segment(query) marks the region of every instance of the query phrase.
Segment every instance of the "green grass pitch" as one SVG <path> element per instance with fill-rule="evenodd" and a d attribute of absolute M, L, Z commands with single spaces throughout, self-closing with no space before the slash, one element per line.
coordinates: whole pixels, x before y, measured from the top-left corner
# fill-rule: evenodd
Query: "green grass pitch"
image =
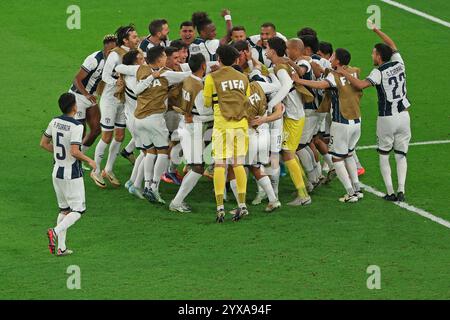
<path fill-rule="evenodd" d="M 153 18 L 166 17 L 171 27 L 170 39 L 178 38 L 178 25 L 196 10 L 207 10 L 216 23 L 219 35 L 223 33 L 224 24 L 218 13 L 223 6 L 215 1 L 75 1 L 81 7 L 81 30 L 68 30 L 66 9 L 73 2 L 50 0 L 35 2 L 19 0 L 0 3 L 2 51 L 0 85 L 1 98 L 0 217 L 0 299 L 358 299 L 450 299 L 450 229 L 368 194 L 359 204 L 341 205 L 336 199 L 345 192 L 337 180 L 313 193 L 313 204 L 306 208 L 294 209 L 285 207 L 273 215 L 263 214 L 263 206 L 251 207 L 251 215 L 238 223 L 214 224 L 215 207 L 211 181 L 203 180 L 188 199 L 196 212 L 186 215 L 170 213 L 166 208 L 132 198 L 123 188 L 98 190 L 86 175 L 87 213 L 68 233 L 68 246 L 75 250 L 74 256 L 59 259 L 49 254 L 45 230 L 56 222 L 57 205 L 51 182 L 52 159 L 50 155 L 39 148 L 40 137 L 49 120 L 58 114 L 57 97 L 66 91 L 85 56 L 99 49 L 103 35 L 113 32 L 118 25 L 134 22 L 140 35 L 146 35 L 148 22 Z M 249 34 L 258 33 L 260 23 L 272 20 L 287 37 L 293 37 L 301 26 L 312 26 L 318 31 L 319 38 L 350 50 L 353 57 L 351 65 L 360 67 L 364 76 L 372 70 L 371 51 L 378 38 L 365 27 L 367 6 L 375 4 L 381 7 L 382 27 L 396 42 L 406 62 L 412 125 L 413 141 L 449 140 L 448 75 L 450 61 L 446 56 L 450 46 L 450 29 L 375 0 L 349 1 L 252 1 L 227 1 L 235 24 L 245 24 Z M 407 202 L 446 220 L 450 219 L 449 170 L 450 144 L 411 147 L 408 157 Z M 362 102 L 363 125 L 360 145 L 375 145 L 376 89 L 365 90 Z M 384 191 L 375 150 L 361 150 L 358 154 L 367 171 L 361 182 Z M 406 4 L 446 20 L 450 19 L 449 1 L 400 0 Z M 81 270 L 81 290 L 67 290 L 66 285 L 68 265 L 78 265 Z M 381 270 L 381 290 L 367 290 L 368 265 L 378 265 Z M 281 202 L 285 203 L 292 198 L 293 186 L 287 177 L 281 183 Z M 119 157 L 115 171 L 124 183 L 132 167 Z M 175 195 L 176 187 L 162 183 L 162 193 L 167 201 Z M 254 196 L 255 185 L 250 182 L 249 198 Z"/>

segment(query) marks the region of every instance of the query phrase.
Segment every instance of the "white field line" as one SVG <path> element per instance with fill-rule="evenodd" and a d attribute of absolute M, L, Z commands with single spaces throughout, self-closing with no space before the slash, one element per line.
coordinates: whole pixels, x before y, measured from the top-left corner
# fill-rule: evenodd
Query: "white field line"
<path fill-rule="evenodd" d="M 450 222 L 445 220 L 430 213 L 422 209 L 415 207 L 404 202 L 394 202 L 392 203 L 396 205 L 409 211 L 417 214 L 428 219 L 446 227 L 450 229 Z M 381 192 L 370 186 L 361 183 L 361 185 L 364 189 L 364 191 L 371 193 L 379 197 L 383 197 L 384 193 Z"/>
<path fill-rule="evenodd" d="M 411 13 L 417 15 L 426 19 L 442 25 L 446 27 L 450 28 L 450 22 L 448 22 L 418 10 L 407 6 L 398 2 L 389 0 L 379 0 L 385 3 L 396 7 Z"/>
<path fill-rule="evenodd" d="M 427 141 L 410 143 L 409 146 L 430 145 L 441 144 L 449 144 L 450 142 L 450 140 L 437 140 L 435 141 Z M 367 146 L 357 146 L 356 150 L 377 149 L 377 145 L 369 145 Z"/>

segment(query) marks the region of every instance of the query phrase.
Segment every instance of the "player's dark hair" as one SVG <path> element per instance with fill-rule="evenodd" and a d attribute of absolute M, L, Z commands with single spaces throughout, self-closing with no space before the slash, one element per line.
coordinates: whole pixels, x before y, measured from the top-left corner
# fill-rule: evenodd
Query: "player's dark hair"
<path fill-rule="evenodd" d="M 333 48 L 331 43 L 322 41 L 322 42 L 319 43 L 319 49 L 322 53 L 331 55 L 333 52 Z"/>
<path fill-rule="evenodd" d="M 276 31 L 276 27 L 273 23 L 269 22 L 265 22 L 267 23 L 263 23 L 261 26 L 261 28 L 266 28 L 270 27 L 271 28 L 275 31 Z"/>
<path fill-rule="evenodd" d="M 165 49 L 164 50 L 167 56 L 168 57 L 172 56 L 174 53 L 179 51 L 179 49 L 175 47 L 169 46 L 170 47 L 165 47 Z"/>
<path fill-rule="evenodd" d="M 304 27 L 297 32 L 297 35 L 300 39 L 303 36 L 310 35 L 316 37 L 317 37 L 317 32 L 313 29 L 309 27 Z"/>
<path fill-rule="evenodd" d="M 148 28 L 151 35 L 154 36 L 159 32 L 161 32 L 163 28 L 163 25 L 167 24 L 167 20 L 163 19 L 158 19 L 151 21 Z"/>
<path fill-rule="evenodd" d="M 347 65 L 350 63 L 351 59 L 351 55 L 349 51 L 343 48 L 337 48 L 335 51 L 335 56 L 339 61 L 341 66 Z"/>
<path fill-rule="evenodd" d="M 131 32 L 135 31 L 135 26 L 132 24 L 131 24 L 127 26 L 121 26 L 116 30 L 115 34 L 117 38 L 117 44 L 120 46 L 124 44 L 124 39 L 128 39 Z"/>
<path fill-rule="evenodd" d="M 194 27 L 194 25 L 192 21 L 185 21 L 180 24 L 180 29 L 183 29 L 181 28 L 187 26 L 190 27 Z"/>
<path fill-rule="evenodd" d="M 193 73 L 197 72 L 201 68 L 202 64 L 206 63 L 206 60 L 203 54 L 193 54 L 195 55 L 191 55 L 191 56 L 188 63 L 190 68 Z"/>
<path fill-rule="evenodd" d="M 232 46 L 240 52 L 243 51 L 248 51 L 249 49 L 249 45 L 247 41 L 242 40 L 240 41 L 234 42 L 233 41 Z"/>
<path fill-rule="evenodd" d="M 383 43 L 379 43 L 374 46 L 374 47 L 376 51 L 381 57 L 383 62 L 387 62 L 391 60 L 393 53 L 393 51 L 391 47 Z"/>
<path fill-rule="evenodd" d="M 205 12 L 196 12 L 192 14 L 192 22 L 195 27 L 199 33 L 208 25 L 212 23 L 212 20 L 209 18 L 207 13 Z"/>
<path fill-rule="evenodd" d="M 178 49 L 179 50 L 184 49 L 182 48 L 188 49 L 189 47 L 188 45 L 181 40 L 175 40 L 170 43 L 170 46 Z"/>
<path fill-rule="evenodd" d="M 218 48 L 216 52 L 219 57 L 221 62 L 226 66 L 232 66 L 240 55 L 238 51 L 233 47 L 229 45 L 223 45 Z"/>
<path fill-rule="evenodd" d="M 138 56 L 141 51 L 136 49 L 132 49 L 123 56 L 122 63 L 125 65 L 134 65 L 136 62 Z"/>
<path fill-rule="evenodd" d="M 286 42 L 281 38 L 276 36 L 268 40 L 268 44 L 271 49 L 275 50 L 277 56 L 282 57 L 286 54 Z"/>
<path fill-rule="evenodd" d="M 73 107 L 76 103 L 76 99 L 74 94 L 73 93 L 65 92 L 59 97 L 58 101 L 59 107 L 63 114 L 67 114 L 71 112 Z"/>
<path fill-rule="evenodd" d="M 163 54 L 165 52 L 165 48 L 161 46 L 157 46 L 147 49 L 146 60 L 148 64 L 152 64 L 156 62 Z"/>
<path fill-rule="evenodd" d="M 246 30 L 244 26 L 235 26 L 231 29 L 231 33 L 235 31 L 242 31 L 246 32 Z"/>
<path fill-rule="evenodd" d="M 317 37 L 310 35 L 304 35 L 306 36 L 302 36 L 299 38 L 303 41 L 304 45 L 305 48 L 309 47 L 313 53 L 317 53 L 317 52 L 319 49 L 319 41 Z"/>
<path fill-rule="evenodd" d="M 105 45 L 111 43 L 117 43 L 117 37 L 113 34 L 107 34 L 109 35 L 105 35 L 103 39 L 103 45 Z"/>

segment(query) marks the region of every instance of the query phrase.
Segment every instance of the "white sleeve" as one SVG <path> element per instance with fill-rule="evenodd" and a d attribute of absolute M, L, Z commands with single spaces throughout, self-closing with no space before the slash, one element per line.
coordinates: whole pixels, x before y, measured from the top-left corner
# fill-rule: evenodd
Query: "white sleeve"
<path fill-rule="evenodd" d="M 120 60 L 119 55 L 115 52 L 111 52 L 108 57 L 105 63 L 102 74 L 102 80 L 106 83 L 114 86 L 117 80 L 112 77 L 113 71 L 114 73 L 114 68 L 116 67 Z"/>
<path fill-rule="evenodd" d="M 205 46 L 207 49 L 211 54 L 215 54 L 220 44 L 220 40 L 218 39 L 211 39 L 213 40 L 208 40 L 205 42 Z"/>
<path fill-rule="evenodd" d="M 73 145 L 80 145 L 82 144 L 83 134 L 83 130 L 84 128 L 82 124 L 80 124 L 76 126 L 71 130 L 71 139 L 70 144 Z"/>
<path fill-rule="evenodd" d="M 208 116 L 208 117 L 213 115 L 213 108 L 206 108 L 204 105 L 204 101 L 203 90 L 201 90 L 195 98 L 194 103 L 197 110 L 200 116 Z"/>
<path fill-rule="evenodd" d="M 293 83 L 293 81 L 288 73 L 285 69 L 282 69 L 277 72 L 277 76 L 281 84 L 281 87 L 277 93 L 273 96 L 268 105 L 268 109 L 272 109 L 274 106 L 283 101 L 283 100 L 289 93 L 292 87 Z"/>
<path fill-rule="evenodd" d="M 334 75 L 330 72 L 326 78 L 324 80 L 328 82 L 332 88 L 336 88 L 337 86 Z"/>
<path fill-rule="evenodd" d="M 192 72 L 190 71 L 184 72 L 166 71 L 161 76 L 161 77 L 165 77 L 168 81 L 169 82 L 169 86 L 180 83 L 181 82 L 192 74 Z"/>
<path fill-rule="evenodd" d="M 259 81 L 257 81 L 258 83 L 261 87 L 266 95 L 271 95 L 276 92 L 280 89 L 280 85 L 278 81 L 278 83 L 274 83 Z"/>
<path fill-rule="evenodd" d="M 114 69 L 119 73 L 124 75 L 135 76 L 136 76 L 137 70 L 138 70 L 140 66 L 138 65 L 128 65 L 120 64 Z"/>
<path fill-rule="evenodd" d="M 395 62 L 399 62 L 403 64 L 404 64 L 404 62 L 399 52 L 398 51 L 394 52 L 394 53 L 391 58 L 391 61 Z"/>
<path fill-rule="evenodd" d="M 48 138 L 52 138 L 52 134 L 53 120 L 52 120 L 47 127 L 47 128 L 44 132 L 43 134 Z"/>
<path fill-rule="evenodd" d="M 148 88 L 153 81 L 154 79 L 152 75 L 151 75 L 146 78 L 138 81 L 136 84 L 136 88 L 135 93 L 137 96 L 139 95 Z"/>
<path fill-rule="evenodd" d="M 372 70 L 372 71 L 366 78 L 373 86 L 381 84 L 382 76 L 380 71 L 376 68 Z"/>
<path fill-rule="evenodd" d="M 309 62 L 303 59 L 299 61 L 298 61 L 297 65 L 300 67 L 304 67 L 308 70 L 305 72 L 310 72 L 312 67 L 311 66 Z"/>
<path fill-rule="evenodd" d="M 97 60 L 91 55 L 87 57 L 82 64 L 81 67 L 83 69 L 88 73 L 97 68 L 98 64 Z"/>

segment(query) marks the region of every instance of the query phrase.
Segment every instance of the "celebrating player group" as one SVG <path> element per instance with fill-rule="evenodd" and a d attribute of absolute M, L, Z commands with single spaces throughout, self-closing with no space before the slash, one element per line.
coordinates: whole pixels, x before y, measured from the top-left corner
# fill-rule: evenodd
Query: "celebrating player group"
<path fill-rule="evenodd" d="M 372 30 L 383 41 L 374 45 L 371 53 L 375 68 L 366 78 L 361 77 L 359 68 L 351 65 L 351 53 L 345 48 L 333 49 L 332 43 L 320 41 L 314 29 L 307 27 L 300 28 L 295 38 L 288 39 L 270 22 L 261 24 L 259 35 L 248 35 L 244 26 L 233 26 L 230 10 L 223 10 L 221 15 L 226 25 L 226 33 L 219 39 L 213 22 L 206 12 L 193 12 L 191 19 L 180 24 L 178 40 L 169 40 L 169 22 L 163 18 L 149 22 L 149 36 L 140 37 L 133 25 L 119 27 L 114 34 L 103 37 L 103 49 L 89 54 L 82 64 L 68 92 L 62 94 L 58 101 L 62 114 L 51 120 L 41 139 L 41 146 L 54 155 L 53 183 L 59 207 L 56 227 L 47 230 L 50 252 L 59 256 L 71 254 L 65 243 L 67 229 L 79 219 L 86 210 L 83 170 L 89 170 L 93 182 L 105 193 L 110 186 L 119 187 L 121 183 L 114 172 L 114 164 L 119 153 L 134 165 L 131 175 L 124 185 L 131 196 L 156 205 L 165 205 L 167 199 L 169 210 L 184 213 L 196 211 L 185 201 L 203 175 L 212 178 L 217 208 L 216 223 L 224 223 L 226 214 L 224 201 L 234 196 L 237 205 L 230 211 L 233 221 L 238 221 L 250 213 L 247 203 L 247 182 L 255 181 L 258 191 L 251 204 L 256 206 L 266 201 L 265 212 L 273 212 L 282 206 L 279 197 L 280 174 L 287 170 L 297 194 L 288 206 L 306 206 L 312 203 L 311 192 L 337 176 L 345 190 L 344 196 L 338 200 L 344 203 L 355 203 L 364 199 L 358 176 L 364 173 L 355 151 L 361 132 L 360 101 L 363 89 L 374 86 L 378 95 L 377 135 L 380 169 L 387 191 L 384 200 L 404 202 L 407 165 L 406 156 L 411 135 L 404 63 L 392 39 L 372 24 Z M 160 180 L 180 185 L 176 196 L 169 201 L 160 190 Z M 395 154 L 398 184 L 396 193 L 393 186 L 388 156 L 392 150 Z M 94 160 L 84 154 L 97 142 Z M 129 143 L 120 150 L 127 130 L 131 136 Z"/>

